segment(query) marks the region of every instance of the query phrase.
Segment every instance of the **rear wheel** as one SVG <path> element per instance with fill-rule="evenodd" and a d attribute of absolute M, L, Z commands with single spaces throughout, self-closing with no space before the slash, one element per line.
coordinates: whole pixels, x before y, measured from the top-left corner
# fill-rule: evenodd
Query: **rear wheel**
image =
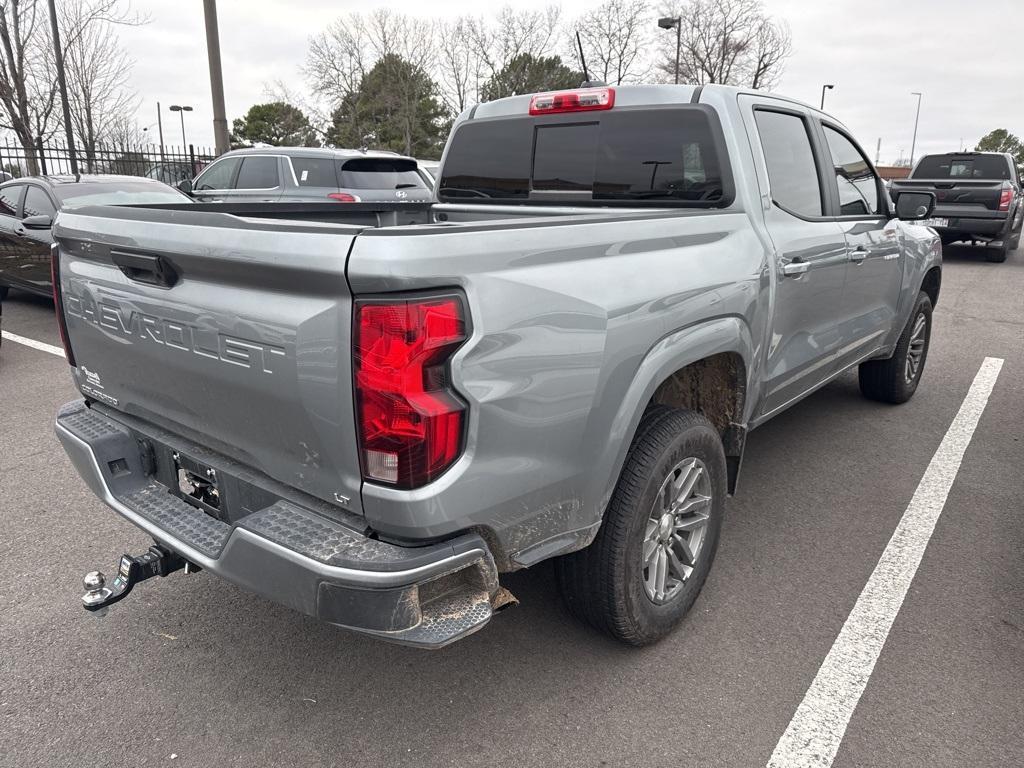
<path fill-rule="evenodd" d="M 891 357 L 884 360 L 872 360 L 859 364 L 859 383 L 862 394 L 870 399 L 897 404 L 906 402 L 913 396 L 922 376 L 929 348 L 932 319 L 932 305 L 928 294 L 920 292 L 914 309 Z"/>
<path fill-rule="evenodd" d="M 986 249 L 986 260 L 993 263 L 1001 263 L 1005 262 L 1011 249 L 1009 240 L 1003 240 L 1001 245 L 995 248 L 990 247 Z"/>
<path fill-rule="evenodd" d="M 726 494 L 726 463 L 720 436 L 710 422 L 699 413 L 656 406 L 644 416 L 596 539 L 587 549 L 560 558 L 557 564 L 558 579 L 566 605 L 575 616 L 625 643 L 638 646 L 657 641 L 671 632 L 689 610 L 698 595 L 710 569 L 718 543 Z"/>
<path fill-rule="evenodd" d="M 9 286 L 0 286 L 0 303 L 6 299 L 9 292 Z"/>

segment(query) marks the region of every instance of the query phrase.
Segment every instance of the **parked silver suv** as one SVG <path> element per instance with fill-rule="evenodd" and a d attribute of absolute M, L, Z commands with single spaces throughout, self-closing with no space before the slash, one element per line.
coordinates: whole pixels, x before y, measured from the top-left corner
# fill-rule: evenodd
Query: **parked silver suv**
<path fill-rule="evenodd" d="M 305 202 L 334 200 L 340 202 L 424 202 L 432 199 L 432 192 L 419 173 L 414 159 L 387 152 L 321 148 L 292 148 L 270 147 L 231 151 L 220 157 L 191 182 L 181 182 L 178 187 L 201 202 Z"/>

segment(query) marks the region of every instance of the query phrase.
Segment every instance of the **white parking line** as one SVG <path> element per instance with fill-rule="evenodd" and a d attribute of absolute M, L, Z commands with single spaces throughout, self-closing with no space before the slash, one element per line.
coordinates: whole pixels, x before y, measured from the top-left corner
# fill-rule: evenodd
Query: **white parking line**
<path fill-rule="evenodd" d="M 62 348 L 17 335 L 6 331 L 0 331 L 0 335 L 3 339 L 55 355 L 64 358 L 65 354 Z"/>
<path fill-rule="evenodd" d="M 826 768 L 832 765 L 850 719 L 866 686 L 890 630 L 916 572 L 1003 363 L 1000 358 L 985 358 L 958 412 L 931 461 L 913 497 L 861 594 L 767 764 L 769 768 Z"/>

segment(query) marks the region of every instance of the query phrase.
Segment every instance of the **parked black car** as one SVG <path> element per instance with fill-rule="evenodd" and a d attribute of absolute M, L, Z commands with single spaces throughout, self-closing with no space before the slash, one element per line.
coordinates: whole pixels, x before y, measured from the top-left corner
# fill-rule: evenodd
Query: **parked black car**
<path fill-rule="evenodd" d="M 894 196 L 902 191 L 915 190 L 932 191 L 936 196 L 936 204 L 932 217 L 922 223 L 933 227 L 940 236 L 944 245 L 957 241 L 984 242 L 989 245 L 987 260 L 1002 263 L 1009 253 L 1019 246 L 1024 215 L 1021 180 L 1013 156 L 1005 153 L 967 152 L 924 155 L 917 163 L 907 179 L 892 181 L 889 193 Z"/>
<path fill-rule="evenodd" d="M 51 227 L 57 210 L 89 205 L 180 203 L 191 201 L 186 195 L 156 180 L 127 176 L 54 175 L 19 178 L 0 184 L 0 300 L 4 299 L 11 287 L 47 296 L 52 294 L 50 265 Z"/>

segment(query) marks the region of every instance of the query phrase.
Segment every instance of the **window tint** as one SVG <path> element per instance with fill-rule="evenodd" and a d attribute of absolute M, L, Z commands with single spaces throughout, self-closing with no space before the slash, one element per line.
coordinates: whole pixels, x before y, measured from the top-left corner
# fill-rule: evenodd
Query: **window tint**
<path fill-rule="evenodd" d="M 239 189 L 267 189 L 277 187 L 279 183 L 278 178 L 278 159 L 274 157 L 256 156 L 258 157 L 243 157 L 241 167 L 234 188 Z"/>
<path fill-rule="evenodd" d="M 757 109 L 755 117 L 767 166 L 773 202 L 791 212 L 805 216 L 821 216 L 823 212 L 821 189 L 805 121 L 800 116 Z"/>
<path fill-rule="evenodd" d="M 350 189 L 375 189 L 380 190 L 409 189 L 415 188 L 426 189 L 426 185 L 421 176 L 417 173 L 415 161 L 398 158 L 358 158 L 340 162 L 339 179 L 341 188 Z"/>
<path fill-rule="evenodd" d="M 289 157 L 297 184 L 301 187 L 324 187 L 337 188 L 338 184 L 334 158 L 328 157 Z"/>
<path fill-rule="evenodd" d="M 859 150 L 846 136 L 827 126 L 823 126 L 833 165 L 839 195 L 840 215 L 871 215 L 879 212 L 879 196 L 877 179 L 870 165 Z"/>
<path fill-rule="evenodd" d="M 954 156 L 948 155 L 928 155 L 921 159 L 912 174 L 912 178 L 927 179 L 961 178 L 970 179 L 1012 180 L 1010 165 L 1004 157 L 993 155 Z"/>
<path fill-rule="evenodd" d="M 719 204 L 725 200 L 725 180 L 715 148 L 710 119 L 702 109 L 685 107 L 652 111 L 610 111 L 597 116 L 585 115 L 541 123 L 527 117 L 464 123 L 456 133 L 448 153 L 439 190 L 442 199 L 467 198 L 530 199 L 531 191 L 575 193 L 572 200 L 636 201 Z"/>
<path fill-rule="evenodd" d="M 29 184 L 27 189 L 25 199 L 23 205 L 23 217 L 38 215 L 47 215 L 52 216 L 57 212 L 48 195 L 40 188 Z"/>
<path fill-rule="evenodd" d="M 236 156 L 219 160 L 207 168 L 196 180 L 195 190 L 218 190 L 230 188 L 232 178 L 241 160 Z"/>
<path fill-rule="evenodd" d="M 15 216 L 21 194 L 24 187 L 23 183 L 0 188 L 0 215 Z"/>

